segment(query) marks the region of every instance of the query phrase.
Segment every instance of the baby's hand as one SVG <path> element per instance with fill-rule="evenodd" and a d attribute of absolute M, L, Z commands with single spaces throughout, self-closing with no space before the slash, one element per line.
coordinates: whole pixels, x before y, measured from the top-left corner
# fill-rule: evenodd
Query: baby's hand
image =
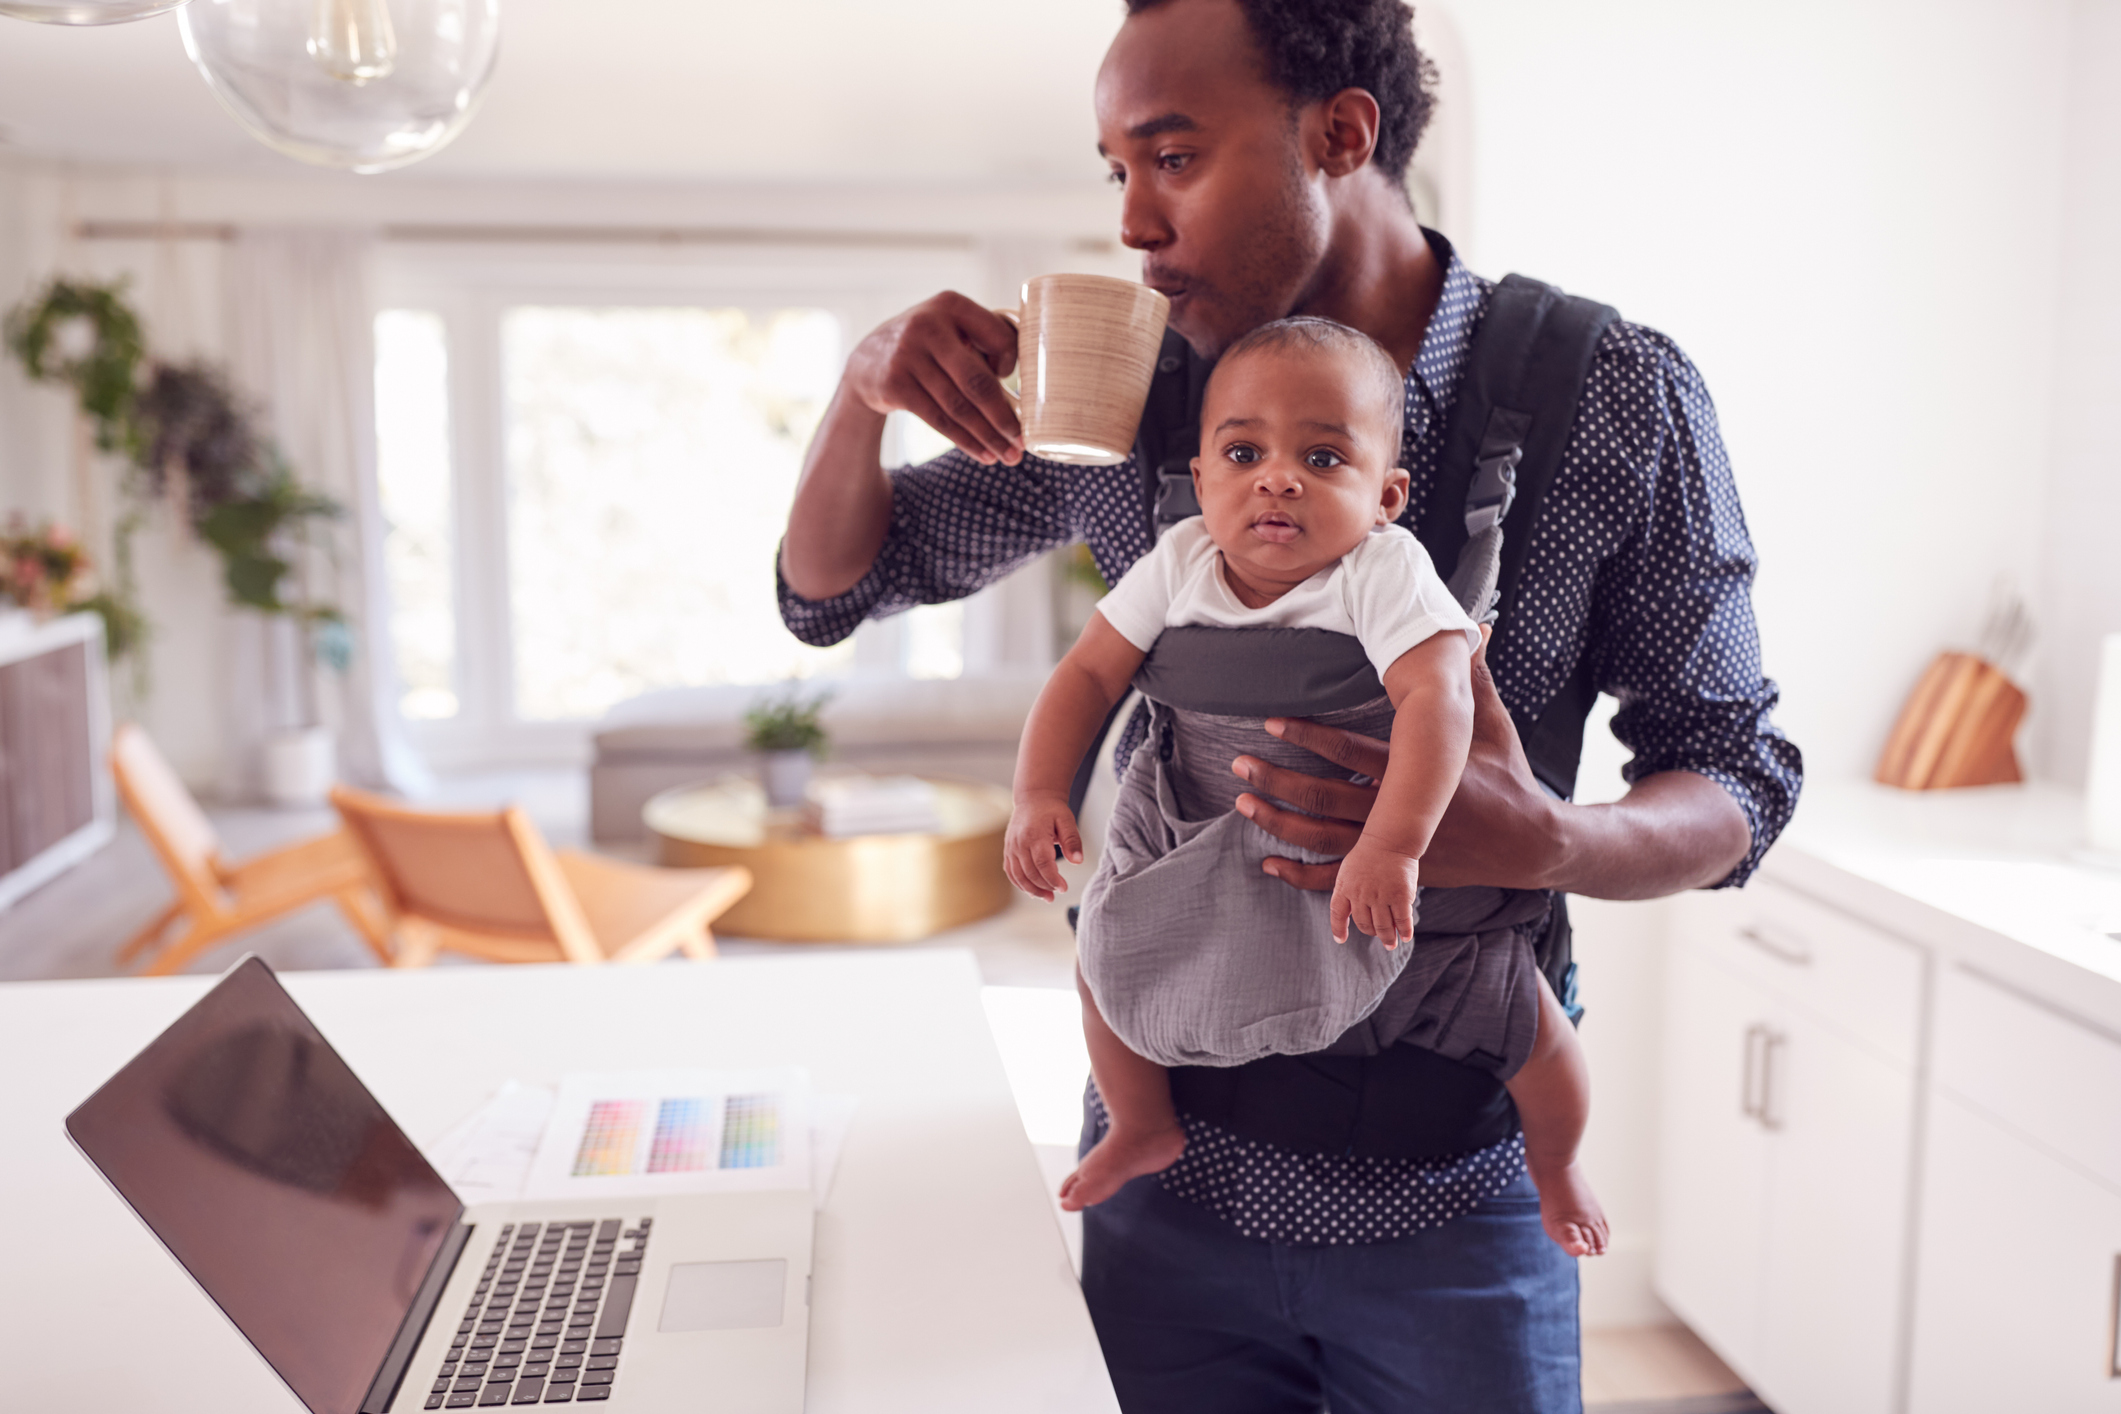
<path fill-rule="evenodd" d="M 1335 942 L 1346 943 L 1350 922 L 1392 949 L 1402 940 L 1411 941 L 1414 934 L 1414 910 L 1419 874 L 1419 861 L 1375 843 L 1365 835 L 1341 863 L 1331 901 L 1331 927 Z"/>
<path fill-rule="evenodd" d="M 1076 821 L 1064 798 L 1056 794 L 1032 796 L 1016 800 L 1006 835 L 1004 855 L 1005 870 L 1014 886 L 1044 901 L 1052 902 L 1056 891 L 1066 891 L 1067 885 L 1055 858 L 1056 846 L 1071 863 L 1080 863 L 1084 856 Z"/>

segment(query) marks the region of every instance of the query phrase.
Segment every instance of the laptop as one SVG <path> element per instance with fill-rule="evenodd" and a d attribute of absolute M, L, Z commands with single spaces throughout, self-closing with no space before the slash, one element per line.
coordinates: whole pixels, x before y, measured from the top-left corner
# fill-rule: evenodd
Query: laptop
<path fill-rule="evenodd" d="M 813 1209 L 808 1188 L 467 1206 L 406 1137 L 261 961 L 249 956 L 66 1119 L 68 1136 L 312 1414 L 583 1404 L 620 1414 L 693 1408 L 795 1414 L 803 1407 Z"/>

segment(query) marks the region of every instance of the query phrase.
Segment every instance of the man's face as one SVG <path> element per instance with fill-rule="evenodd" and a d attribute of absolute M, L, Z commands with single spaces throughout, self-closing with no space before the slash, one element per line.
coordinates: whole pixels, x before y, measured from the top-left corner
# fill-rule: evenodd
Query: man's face
<path fill-rule="evenodd" d="M 1203 408 L 1201 454 L 1192 465 L 1205 528 L 1224 556 L 1228 570 L 1258 589 L 1275 594 L 1303 581 L 1352 551 L 1374 527 L 1392 522 L 1406 503 L 1408 475 L 1392 465 L 1398 432 L 1377 372 L 1347 350 L 1325 349 L 1256 349 L 1217 369 Z"/>
<path fill-rule="evenodd" d="M 1287 95 L 1266 82 L 1254 38 L 1236 0 L 1169 0 L 1126 21 L 1100 69 L 1095 96 L 1101 150 L 1122 188 L 1121 239 L 1144 253 L 1142 279 L 1172 298 L 1171 324 L 1200 354 L 1211 359 L 1252 328 L 1294 312 L 1312 282 L 1326 246 L 1328 213 L 1314 173 L 1307 170 Z"/>

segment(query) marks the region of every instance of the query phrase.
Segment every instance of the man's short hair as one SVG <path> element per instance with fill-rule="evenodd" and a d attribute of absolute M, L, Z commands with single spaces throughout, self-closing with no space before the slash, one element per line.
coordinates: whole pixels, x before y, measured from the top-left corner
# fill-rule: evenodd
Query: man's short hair
<path fill-rule="evenodd" d="M 1267 80 L 1297 104 L 1315 102 L 1352 87 L 1370 92 L 1380 107 L 1379 131 L 1370 163 L 1395 183 L 1404 184 L 1406 172 L 1434 106 L 1435 67 L 1417 46 L 1413 32 L 1413 8 L 1402 0 L 1237 0 L 1264 58 Z M 1126 0 L 1130 16 L 1155 7 L 1169 0 Z"/>
<path fill-rule="evenodd" d="M 1261 325 L 1232 344 L 1221 356 L 1209 381 L 1210 388 L 1222 371 L 1249 355 L 1267 352 L 1322 350 L 1353 355 L 1375 383 L 1380 405 L 1389 415 L 1391 458 L 1387 465 L 1395 468 L 1400 463 L 1405 419 L 1405 382 L 1395 362 L 1379 344 L 1363 332 L 1333 320 L 1315 316 L 1292 316 Z"/>

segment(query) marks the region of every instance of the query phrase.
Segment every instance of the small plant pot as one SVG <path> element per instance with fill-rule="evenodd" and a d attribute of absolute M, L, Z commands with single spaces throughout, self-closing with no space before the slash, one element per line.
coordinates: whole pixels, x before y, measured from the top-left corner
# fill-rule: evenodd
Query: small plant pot
<path fill-rule="evenodd" d="M 769 807 L 790 808 L 802 805 L 813 773 L 814 757 L 806 750 L 762 752 L 762 782 Z"/>
<path fill-rule="evenodd" d="M 329 727 L 319 726 L 276 732 L 264 744 L 264 781 L 267 800 L 280 807 L 317 807 L 325 804 L 336 777 L 335 735 Z"/>

